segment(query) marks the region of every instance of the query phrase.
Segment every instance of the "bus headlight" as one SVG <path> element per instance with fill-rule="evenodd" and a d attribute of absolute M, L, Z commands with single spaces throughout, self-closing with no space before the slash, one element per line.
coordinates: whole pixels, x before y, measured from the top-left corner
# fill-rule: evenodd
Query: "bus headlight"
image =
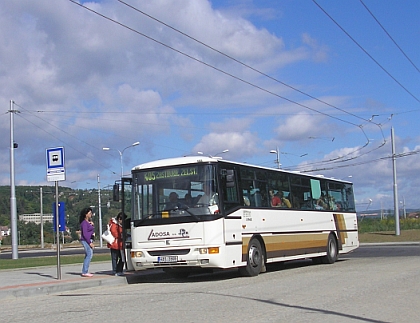
<path fill-rule="evenodd" d="M 210 247 L 208 248 L 199 248 L 198 250 L 200 254 L 218 254 L 219 252 L 219 247 Z"/>
<path fill-rule="evenodd" d="M 131 251 L 131 258 L 139 258 L 144 257 L 144 253 L 141 251 Z"/>

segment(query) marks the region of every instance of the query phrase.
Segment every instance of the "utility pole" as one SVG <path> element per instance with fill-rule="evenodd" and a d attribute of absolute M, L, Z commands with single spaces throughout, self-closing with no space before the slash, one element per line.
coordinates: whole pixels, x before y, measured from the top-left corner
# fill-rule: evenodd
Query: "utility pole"
<path fill-rule="evenodd" d="M 391 131 L 392 152 L 393 176 L 393 180 L 394 196 L 394 204 L 395 224 L 395 231 L 396 237 L 400 235 L 399 214 L 398 194 L 397 187 L 396 163 L 395 149 L 394 130 L 392 126 Z"/>
<path fill-rule="evenodd" d="M 42 187 L 40 187 L 40 221 L 41 229 L 40 227 L 41 237 L 41 247 L 43 250 L 44 246 L 44 239 L 43 224 L 44 226 L 43 219 L 43 194 Z"/>
<path fill-rule="evenodd" d="M 100 245 L 101 249 L 103 247 L 102 234 L 102 222 L 101 205 L 101 201 L 100 184 L 100 178 L 98 173 L 97 177 L 98 187 L 98 196 L 99 220 L 99 237 Z"/>
<path fill-rule="evenodd" d="M 11 191 L 10 202 L 11 224 L 12 248 L 12 259 L 18 259 L 18 241 L 17 218 L 17 211 L 15 191 L 15 177 L 14 154 L 14 150 L 17 146 L 14 141 L 14 113 L 18 112 L 17 110 L 13 110 L 13 104 L 14 104 L 13 100 L 10 100 L 10 110 L 8 111 L 10 114 L 10 187 Z"/>

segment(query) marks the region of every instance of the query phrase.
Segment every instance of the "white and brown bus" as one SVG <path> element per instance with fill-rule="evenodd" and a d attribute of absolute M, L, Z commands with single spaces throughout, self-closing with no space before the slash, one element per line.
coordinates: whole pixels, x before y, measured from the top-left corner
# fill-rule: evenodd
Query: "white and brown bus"
<path fill-rule="evenodd" d="M 126 253 L 128 260 L 128 269 L 139 270 L 162 268 L 169 273 L 184 277 L 198 269 L 216 269 L 239 268 L 241 275 L 254 276 L 265 271 L 265 264 L 307 258 L 311 258 L 316 262 L 333 264 L 340 254 L 350 252 L 359 246 L 356 215 L 352 183 L 345 181 L 228 161 L 217 158 L 199 156 L 195 157 L 190 156 L 150 162 L 134 167 L 129 178 L 123 178 L 121 182 L 123 211 L 130 217 L 130 236 L 126 243 Z"/>

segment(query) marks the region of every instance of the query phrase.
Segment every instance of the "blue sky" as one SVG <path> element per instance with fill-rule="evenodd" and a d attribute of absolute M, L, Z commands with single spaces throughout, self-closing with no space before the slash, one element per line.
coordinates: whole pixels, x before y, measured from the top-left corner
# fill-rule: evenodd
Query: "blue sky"
<path fill-rule="evenodd" d="M 280 167 L 354 181 L 358 210 L 369 208 L 393 209 L 393 182 L 390 133 L 394 127 L 399 200 L 404 201 L 407 208 L 418 207 L 420 138 L 417 124 L 420 116 L 420 43 L 420 2 L 389 0 L 337 1 L 284 0 L 280 1 L 130 0 L 82 1 L 83 8 L 70 0 L 46 1 L 17 0 L 0 2 L 0 99 L 3 109 L 0 119 L 0 185 L 10 185 L 10 100 L 14 100 L 14 137 L 19 146 L 15 151 L 16 185 L 47 185 L 45 149 L 61 146 L 65 147 L 66 179 L 59 185 L 77 188 L 95 188 L 99 173 L 102 187 L 113 183 L 121 173 L 120 151 L 139 140 L 140 144 L 123 152 L 124 174 L 135 165 L 157 159 L 195 154 L 200 151 L 207 155 L 214 155 L 228 149 L 225 159 L 276 168 L 274 149 L 280 149 Z"/>

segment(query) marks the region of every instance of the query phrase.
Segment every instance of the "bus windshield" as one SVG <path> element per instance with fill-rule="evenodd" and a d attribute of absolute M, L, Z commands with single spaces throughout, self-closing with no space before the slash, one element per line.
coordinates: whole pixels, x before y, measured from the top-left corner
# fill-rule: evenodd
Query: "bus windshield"
<path fill-rule="evenodd" d="M 207 164 L 205 165 L 196 165 L 156 168 L 133 172 L 133 181 L 134 205 L 133 220 L 142 220 L 162 218 L 188 217 L 192 217 L 196 220 L 203 215 L 219 214 L 219 206 L 216 173 L 214 164 Z"/>

